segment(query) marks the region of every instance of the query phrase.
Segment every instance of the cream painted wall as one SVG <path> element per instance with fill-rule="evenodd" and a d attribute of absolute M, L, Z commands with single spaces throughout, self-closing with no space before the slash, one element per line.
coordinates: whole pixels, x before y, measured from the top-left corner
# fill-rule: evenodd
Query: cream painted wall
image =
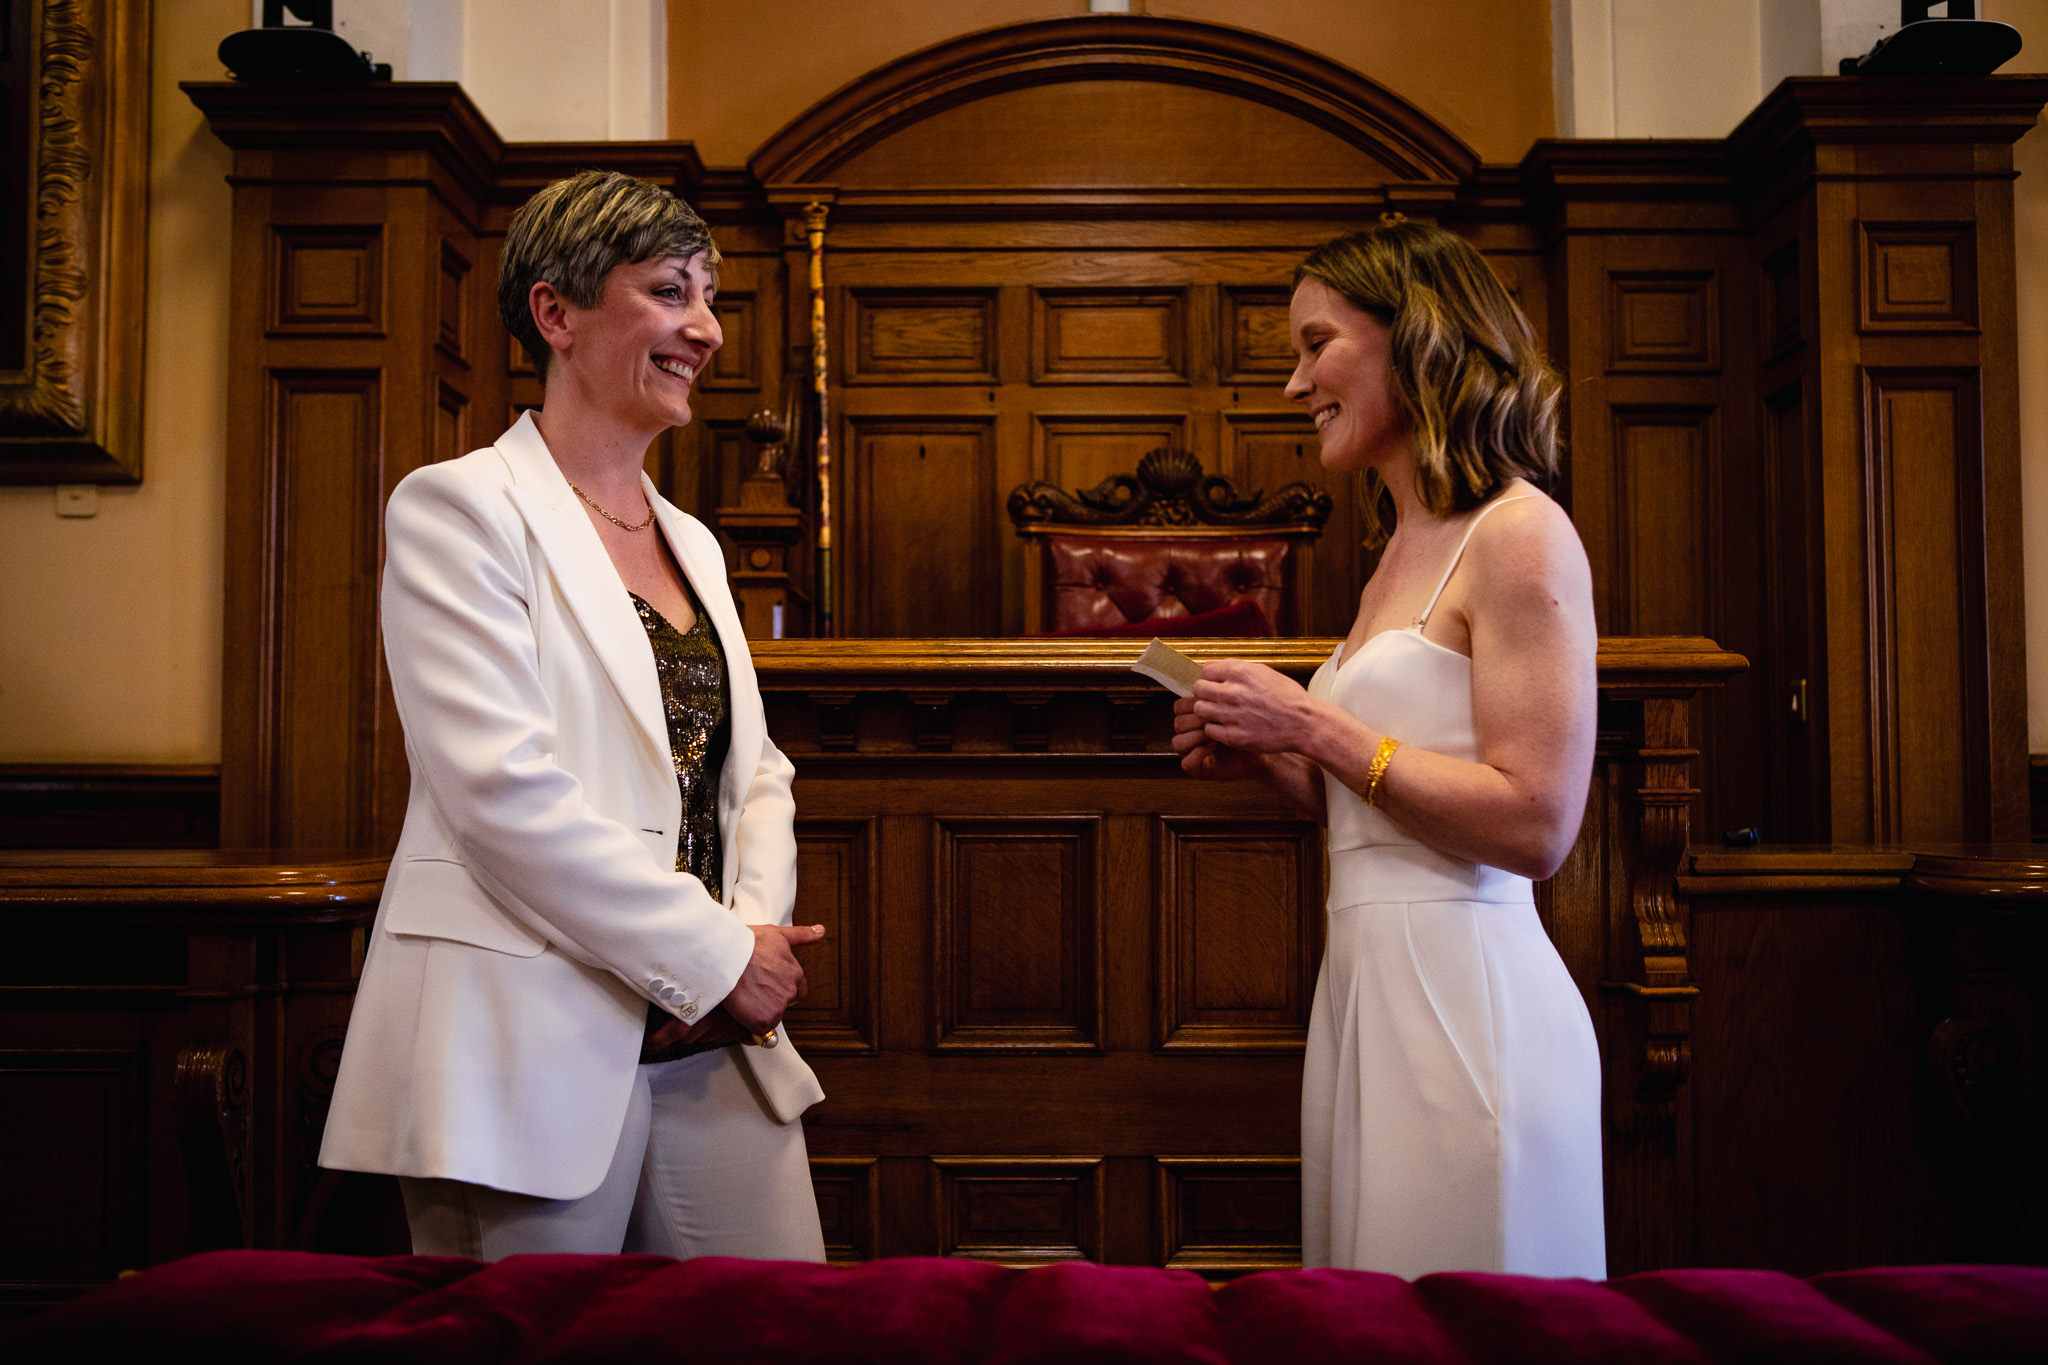
<path fill-rule="evenodd" d="M 823 97 L 889 61 L 955 37 L 998 26 L 1086 14 L 1084 0 L 830 0 L 669 0 L 669 126 L 674 137 L 691 139 L 707 165 L 742 165 L 763 142 Z M 1487 161 L 1518 161 L 1535 138 L 1552 133 L 1549 0 L 1445 0 L 1376 4 L 1347 0 L 1144 0 L 1132 6 L 1149 16 L 1192 20 L 1250 29 L 1309 49 L 1385 84 L 1461 137 Z"/>
<path fill-rule="evenodd" d="M 154 7 L 143 483 L 136 487 L 102 489 L 91 519 L 59 519 L 51 488 L 0 488 L 0 761 L 212 762 L 219 754 L 223 481 L 228 263 L 221 247 L 229 235 L 228 155 L 176 84 L 181 80 L 220 78 L 214 51 L 221 36 L 248 23 L 248 0 L 179 0 Z"/>

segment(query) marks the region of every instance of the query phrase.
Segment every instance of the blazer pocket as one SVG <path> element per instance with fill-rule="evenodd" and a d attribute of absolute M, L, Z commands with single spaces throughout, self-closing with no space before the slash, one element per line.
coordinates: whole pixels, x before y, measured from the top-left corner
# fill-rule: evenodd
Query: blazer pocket
<path fill-rule="evenodd" d="M 449 940 L 519 957 L 536 957 L 547 947 L 547 940 L 505 910 L 476 882 L 462 863 L 438 859 L 410 859 L 402 863 L 396 885 L 385 908 L 384 928 L 393 934 Z"/>

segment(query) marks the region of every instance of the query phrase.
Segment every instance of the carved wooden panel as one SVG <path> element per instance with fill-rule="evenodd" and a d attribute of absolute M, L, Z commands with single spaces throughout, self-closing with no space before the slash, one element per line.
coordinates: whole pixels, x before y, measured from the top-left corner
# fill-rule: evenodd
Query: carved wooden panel
<path fill-rule="evenodd" d="M 946 1051 L 1098 1052 L 1101 1007 L 1099 816 L 1001 818 L 941 818 L 937 823 L 935 914 L 932 957 L 933 1047 Z"/>
<path fill-rule="evenodd" d="M 1161 1157 L 1157 1159 L 1158 1179 L 1157 1204 L 1159 1264 L 1213 1275 L 1298 1267 L 1301 1255 L 1301 1208 L 1299 1157 Z"/>
<path fill-rule="evenodd" d="M 1036 464 L 1043 479 L 1067 490 L 1091 488 L 1113 474 L 1133 474 L 1144 454 L 1162 447 L 1186 448 L 1187 424 L 1183 416 L 1167 415 L 1070 417 L 1039 415 L 1034 418 Z"/>
<path fill-rule="evenodd" d="M 1103 1219 L 1102 1158 L 1089 1156 L 997 1157 L 940 1156 L 932 1158 L 937 1254 L 1025 1266 L 1070 1260 L 1100 1260 Z"/>
<path fill-rule="evenodd" d="M 1223 430 L 1227 453 L 1224 467 L 1246 491 L 1274 489 L 1297 480 L 1330 493 L 1332 509 L 1320 537 L 1298 563 L 1306 619 L 1298 624 L 1299 634 L 1347 636 L 1356 617 L 1360 592 L 1377 561 L 1377 552 L 1364 549 L 1360 482 L 1355 475 L 1331 473 L 1320 463 L 1320 442 L 1313 425 L 1303 413 L 1227 414 Z"/>
<path fill-rule="evenodd" d="M 269 333 L 273 335 L 321 335 L 381 337 L 384 333 L 384 241 L 381 225 L 345 226 L 277 225 L 272 228 Z"/>
<path fill-rule="evenodd" d="M 715 296 L 712 310 L 721 328 L 722 344 L 714 354 L 708 371 L 699 377 L 698 388 L 712 390 L 750 390 L 760 387 L 761 359 L 755 294 L 746 290 L 722 290 Z"/>
<path fill-rule="evenodd" d="M 377 710 L 376 590 L 382 505 L 379 375 L 368 371 L 272 371 L 269 407 L 276 461 L 272 562 L 278 566 L 277 600 L 294 604 L 271 620 L 278 702 L 271 783 L 281 826 L 272 835 L 282 845 L 336 848 L 364 846 L 373 840 L 369 805 L 359 799 L 366 784 L 374 783 Z"/>
<path fill-rule="evenodd" d="M 1274 286 L 1224 286 L 1219 286 L 1219 376 L 1222 383 L 1284 383 L 1296 364 L 1290 336 L 1288 314 L 1291 289 Z"/>
<path fill-rule="evenodd" d="M 468 397 L 444 382 L 438 386 L 434 441 L 432 457 L 435 461 L 447 460 L 468 453 L 470 449 L 468 425 Z"/>
<path fill-rule="evenodd" d="M 997 293 L 993 288 L 944 292 L 849 289 L 845 382 L 851 384 L 991 384 L 997 382 Z"/>
<path fill-rule="evenodd" d="M 1766 648 L 1752 666 L 1764 671 L 1765 721 L 1762 730 L 1764 764 L 1769 788 L 1764 836 L 1767 843 L 1825 843 L 1829 822 L 1825 750 L 1827 686 L 1821 671 L 1825 637 L 1825 571 L 1819 560 L 1812 516 L 1822 497 L 1810 448 L 1804 385 L 1796 381 L 1769 395 L 1765 402 L 1763 573 Z"/>
<path fill-rule="evenodd" d="M 10 1116 L 0 1127 L 0 1278 L 48 1283 L 107 1280 L 140 1261 L 144 1168 L 141 1161 L 144 1100 L 141 1053 L 121 1050 L 0 1050 L 0 1112 Z"/>
<path fill-rule="evenodd" d="M 1803 340 L 1802 309 L 1802 282 L 1799 239 L 1795 237 L 1762 263 L 1763 282 L 1760 296 L 1765 358 L 1774 359 L 1789 351 Z"/>
<path fill-rule="evenodd" d="M 1098 383 L 1175 384 L 1187 382 L 1186 295 L 1184 290 L 1111 289 L 1041 289 L 1034 292 L 1032 378 L 1034 383 Z"/>
<path fill-rule="evenodd" d="M 873 1157 L 812 1157 L 809 1163 L 828 1263 L 849 1263 L 875 1259 L 880 1239 L 880 1202 L 879 1161 Z"/>
<path fill-rule="evenodd" d="M 1719 368 L 1719 329 L 1717 280 L 1713 272 L 1608 272 L 1611 316 L 1610 372 L 1708 370 Z"/>
<path fill-rule="evenodd" d="M 1160 925 L 1157 936 L 1156 1044 L 1165 1050 L 1298 1052 L 1304 1047 L 1321 941 L 1321 847 L 1318 827 L 1309 824 L 1168 817 L 1159 821 Z"/>
<path fill-rule="evenodd" d="M 876 1042 L 874 1004 L 876 925 L 871 897 L 876 875 L 877 842 L 873 820 L 798 820 L 798 888 L 793 923 L 825 925 L 826 939 L 803 950 L 808 994 L 787 1016 L 807 1052 L 873 1052 Z"/>
<path fill-rule="evenodd" d="M 472 264 L 451 244 L 443 240 L 441 245 L 440 272 L 438 281 L 436 346 L 442 351 L 463 364 L 468 364 L 468 281 Z"/>
<path fill-rule="evenodd" d="M 1715 427 L 1713 411 L 1691 408 L 1616 408 L 1614 412 L 1615 489 L 1618 544 L 1613 566 L 1616 577 L 1610 600 L 1627 611 L 1627 620 L 1611 622 L 1610 630 L 1649 634 L 1709 635 L 1713 609 L 1714 485 L 1710 477 Z"/>
<path fill-rule="evenodd" d="M 523 377 L 531 377 L 535 371 L 522 343 L 508 332 L 506 336 L 508 347 L 507 363 L 509 376 L 514 378 Z"/>
<path fill-rule="evenodd" d="M 1981 402 L 1976 371 L 1865 370 L 1863 377 L 1868 488 L 1871 658 L 1880 661 L 1873 679 L 1873 794 L 1876 838 L 1943 841 L 1982 837 L 1990 819 L 1983 758 L 1987 737 L 1982 457 L 1976 426 Z"/>
<path fill-rule="evenodd" d="M 1974 225 L 1970 223 L 1858 223 L 1860 329 L 1865 332 L 1912 331 L 1974 331 L 1978 323 Z"/>
<path fill-rule="evenodd" d="M 846 553 L 851 602 L 844 628 L 850 634 L 878 636 L 976 636 L 997 633 L 1002 601 L 989 587 L 997 581 L 993 514 L 975 515 L 969 509 L 997 507 L 993 429 L 988 422 L 855 421 L 848 498 L 853 505 Z"/>

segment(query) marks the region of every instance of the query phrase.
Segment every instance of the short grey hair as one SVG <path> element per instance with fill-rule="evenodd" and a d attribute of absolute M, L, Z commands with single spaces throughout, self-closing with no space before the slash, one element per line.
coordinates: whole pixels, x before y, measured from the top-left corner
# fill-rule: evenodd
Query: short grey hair
<path fill-rule="evenodd" d="M 514 214 L 509 226 L 499 273 L 498 300 L 503 323 L 526 351 L 543 385 L 552 352 L 534 322 L 529 300 L 533 286 L 544 281 L 577 307 L 594 308 L 599 304 L 605 279 L 615 267 L 660 258 L 705 254 L 714 279 L 719 256 L 706 223 L 687 203 L 666 189 L 617 171 L 587 170 L 544 187 Z"/>

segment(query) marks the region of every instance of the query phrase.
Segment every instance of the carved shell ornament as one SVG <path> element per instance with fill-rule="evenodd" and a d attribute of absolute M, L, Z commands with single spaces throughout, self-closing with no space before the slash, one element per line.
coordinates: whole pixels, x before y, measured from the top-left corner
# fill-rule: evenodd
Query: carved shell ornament
<path fill-rule="evenodd" d="M 1116 474 L 1089 489 L 1069 492 L 1051 483 L 1035 482 L 1018 487 L 1011 494 L 1006 507 L 1014 525 L 1179 526 L 1245 526 L 1294 523 L 1320 529 L 1332 511 L 1331 495 L 1304 482 L 1291 482 L 1268 494 L 1262 490 L 1245 496 L 1228 477 L 1206 475 L 1198 458 L 1186 450 L 1160 447 L 1141 458 L 1136 475 Z"/>

